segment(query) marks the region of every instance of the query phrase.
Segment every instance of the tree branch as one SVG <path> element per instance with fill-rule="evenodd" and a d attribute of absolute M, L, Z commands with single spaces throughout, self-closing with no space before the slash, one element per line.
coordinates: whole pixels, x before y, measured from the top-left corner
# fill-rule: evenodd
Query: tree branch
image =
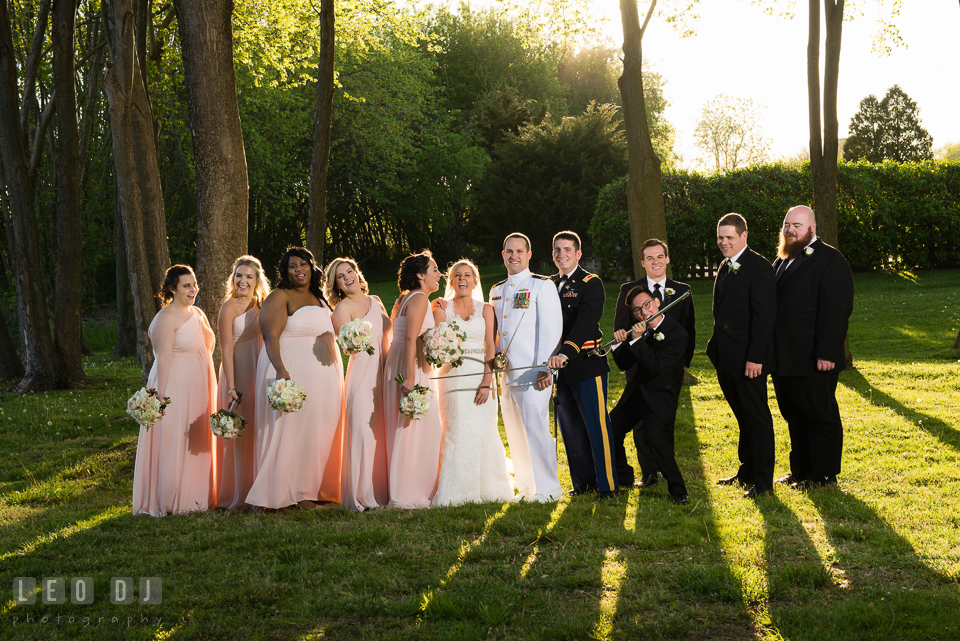
<path fill-rule="evenodd" d="M 642 42 L 642 39 L 648 24 L 653 14 L 653 12 L 657 3 L 657 0 L 652 0 L 643 24 L 640 30 L 640 38 Z"/>
<path fill-rule="evenodd" d="M 46 131 L 55 111 L 56 91 L 50 94 L 50 98 L 42 113 L 35 135 L 32 154 L 28 166 L 28 177 L 32 179 L 39 164 L 42 153 L 42 147 Z"/>
<path fill-rule="evenodd" d="M 27 122 L 29 118 L 29 97 L 34 93 L 37 73 L 44 49 L 45 34 L 51 0 L 43 0 L 39 9 L 30 52 L 24 72 L 24 87 L 21 102 L 20 129 L 26 136 Z"/>

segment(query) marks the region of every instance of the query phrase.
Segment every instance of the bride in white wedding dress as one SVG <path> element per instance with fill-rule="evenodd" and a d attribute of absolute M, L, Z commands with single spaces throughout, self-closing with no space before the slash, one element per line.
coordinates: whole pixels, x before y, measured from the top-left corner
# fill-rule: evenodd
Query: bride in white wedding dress
<path fill-rule="evenodd" d="M 467 336 L 462 365 L 456 369 L 446 365 L 438 371 L 438 375 L 477 373 L 477 375 L 439 380 L 439 405 L 443 434 L 438 488 L 432 503 L 433 507 L 456 505 L 472 502 L 515 502 L 513 480 L 508 473 L 505 451 L 498 429 L 498 414 L 494 380 L 490 365 L 494 355 L 495 318 L 492 306 L 483 302 L 478 270 L 471 261 L 462 258 L 448 270 L 444 305 L 435 300 L 433 311 L 436 323 L 454 321 Z"/>

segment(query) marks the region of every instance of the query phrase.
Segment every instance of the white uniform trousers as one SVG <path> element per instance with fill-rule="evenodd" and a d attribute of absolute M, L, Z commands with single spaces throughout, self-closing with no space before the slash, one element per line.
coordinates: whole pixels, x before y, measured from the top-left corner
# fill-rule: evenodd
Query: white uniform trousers
<path fill-rule="evenodd" d="M 503 385 L 500 401 L 502 417 L 509 444 L 515 479 L 520 496 L 529 500 L 554 501 L 561 499 L 562 490 L 558 475 L 558 467 L 555 442 L 549 430 L 549 405 L 551 397 L 551 388 L 539 391 L 533 386 L 513 386 Z"/>

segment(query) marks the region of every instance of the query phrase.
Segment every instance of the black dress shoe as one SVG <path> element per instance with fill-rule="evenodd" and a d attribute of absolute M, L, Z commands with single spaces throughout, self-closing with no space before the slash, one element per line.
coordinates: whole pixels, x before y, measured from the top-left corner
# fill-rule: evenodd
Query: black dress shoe
<path fill-rule="evenodd" d="M 574 487 L 573 489 L 567 491 L 567 494 L 571 496 L 578 496 L 594 492 L 597 489 L 586 485 L 586 487 L 578 488 Z"/>
<path fill-rule="evenodd" d="M 619 491 L 613 490 L 615 491 L 599 492 L 597 493 L 596 500 L 603 500 L 610 499 L 616 497 L 619 493 Z"/>
<path fill-rule="evenodd" d="M 744 494 L 744 498 L 753 499 L 764 495 L 768 493 L 772 493 L 772 489 L 760 489 L 754 485 L 749 488 Z"/>
<path fill-rule="evenodd" d="M 640 481 L 635 484 L 635 486 L 642 489 L 650 487 L 658 482 L 658 474 L 654 472 L 654 474 L 643 476 Z"/>
<path fill-rule="evenodd" d="M 838 484 L 837 482 L 836 476 L 825 476 L 821 477 L 812 477 L 800 480 L 790 485 L 792 487 L 801 490 L 807 490 L 816 487 L 824 487 Z"/>
<path fill-rule="evenodd" d="M 804 478 L 803 477 L 797 476 L 791 472 L 783 477 L 776 479 L 776 482 L 787 485 L 791 485 L 800 481 Z"/>
<path fill-rule="evenodd" d="M 676 495 L 672 496 L 672 500 L 675 504 L 680 505 L 685 505 L 689 504 L 689 499 L 687 494 L 680 495 Z"/>
<path fill-rule="evenodd" d="M 717 484 L 720 485 L 732 485 L 736 483 L 743 485 L 743 481 L 739 477 L 738 475 L 733 475 L 733 476 L 725 478 L 718 479 Z"/>

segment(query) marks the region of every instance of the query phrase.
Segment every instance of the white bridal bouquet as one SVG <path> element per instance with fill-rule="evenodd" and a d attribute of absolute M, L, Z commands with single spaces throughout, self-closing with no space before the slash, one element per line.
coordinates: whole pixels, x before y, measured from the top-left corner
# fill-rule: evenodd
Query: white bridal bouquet
<path fill-rule="evenodd" d="M 400 399 L 399 409 L 402 414 L 408 418 L 414 420 L 420 420 L 426 415 L 430 408 L 430 404 L 432 399 L 432 392 L 429 388 L 419 385 L 415 385 L 413 390 Z"/>
<path fill-rule="evenodd" d="M 303 388 L 292 380 L 278 379 L 267 388 L 267 399 L 273 409 L 285 413 L 297 412 L 301 409 L 306 398 Z"/>
<path fill-rule="evenodd" d="M 234 400 L 231 404 L 229 409 L 221 409 L 210 416 L 210 423 L 211 429 L 214 435 L 219 436 L 225 439 L 234 439 L 239 437 L 246 424 L 245 419 L 234 412 L 234 410 L 238 401 Z"/>
<path fill-rule="evenodd" d="M 147 430 L 163 418 L 166 406 L 171 403 L 170 397 L 160 398 L 157 390 L 152 388 L 141 388 L 127 401 L 127 414 L 134 418 L 136 422 Z"/>
<path fill-rule="evenodd" d="M 442 322 L 424 333 L 423 337 L 424 343 L 424 354 L 427 362 L 438 367 L 448 363 L 453 367 L 458 367 L 463 364 L 463 345 L 466 341 L 466 333 L 452 320 L 451 322 Z"/>
<path fill-rule="evenodd" d="M 361 318 L 349 321 L 342 326 L 337 337 L 337 343 L 344 352 L 348 354 L 353 354 L 365 351 L 372 356 L 375 352 L 372 344 L 373 333 L 371 323 Z"/>

